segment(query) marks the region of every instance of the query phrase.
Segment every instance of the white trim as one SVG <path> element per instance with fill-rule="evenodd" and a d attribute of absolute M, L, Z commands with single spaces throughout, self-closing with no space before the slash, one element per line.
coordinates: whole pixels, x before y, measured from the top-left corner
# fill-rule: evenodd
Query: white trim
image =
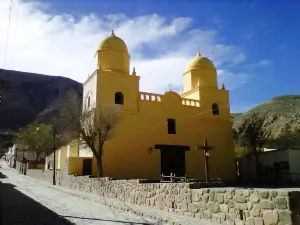
<path fill-rule="evenodd" d="M 71 157 L 70 156 L 70 145 L 71 144 L 67 145 L 67 158 Z"/>
<path fill-rule="evenodd" d="M 61 150 L 59 150 L 58 153 L 58 164 L 57 169 L 60 169 L 61 157 Z"/>

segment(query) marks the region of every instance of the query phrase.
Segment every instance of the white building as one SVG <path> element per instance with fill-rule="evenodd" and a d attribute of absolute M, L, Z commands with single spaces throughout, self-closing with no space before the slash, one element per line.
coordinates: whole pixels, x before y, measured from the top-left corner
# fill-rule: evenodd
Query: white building
<path fill-rule="evenodd" d="M 283 181 L 287 180 L 298 181 L 300 182 L 300 149 L 292 149 L 280 150 L 282 149 L 277 150 L 271 149 L 273 150 L 269 150 L 262 152 L 258 153 L 259 164 L 261 164 L 263 173 L 264 173 L 266 179 L 274 180 L 275 179 L 279 181 Z M 256 168 L 255 167 L 255 159 L 253 155 L 245 156 L 241 161 L 240 166 L 242 178 L 246 179 L 250 177 L 254 177 Z"/>

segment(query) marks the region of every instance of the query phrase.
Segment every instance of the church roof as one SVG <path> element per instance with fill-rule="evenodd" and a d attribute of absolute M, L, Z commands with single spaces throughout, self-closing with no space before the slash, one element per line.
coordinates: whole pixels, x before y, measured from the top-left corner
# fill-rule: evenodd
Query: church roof
<path fill-rule="evenodd" d="M 111 35 L 105 38 L 99 45 L 97 50 L 103 51 L 106 50 L 112 50 L 124 52 L 128 54 L 128 49 L 125 43 L 121 38 L 117 37 L 114 33 L 114 31 L 112 31 Z"/>
<path fill-rule="evenodd" d="M 188 72 L 192 70 L 202 70 L 200 69 L 207 70 L 216 70 L 216 69 L 212 61 L 209 59 L 205 57 L 201 56 L 199 50 L 195 58 L 192 59 L 188 64 L 186 68 L 184 73 Z"/>

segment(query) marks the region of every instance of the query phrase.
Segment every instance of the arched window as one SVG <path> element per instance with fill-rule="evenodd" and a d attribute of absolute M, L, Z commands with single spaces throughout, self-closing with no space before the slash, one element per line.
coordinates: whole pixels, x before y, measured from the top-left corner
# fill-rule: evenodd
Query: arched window
<path fill-rule="evenodd" d="M 91 96 L 88 96 L 88 98 L 87 107 L 90 108 L 90 104 Z"/>
<path fill-rule="evenodd" d="M 213 103 L 212 106 L 212 111 L 213 115 L 219 115 L 219 107 L 217 103 Z"/>
<path fill-rule="evenodd" d="M 115 95 L 115 104 L 122 104 L 123 106 L 124 102 L 124 97 L 122 92 L 116 92 Z"/>

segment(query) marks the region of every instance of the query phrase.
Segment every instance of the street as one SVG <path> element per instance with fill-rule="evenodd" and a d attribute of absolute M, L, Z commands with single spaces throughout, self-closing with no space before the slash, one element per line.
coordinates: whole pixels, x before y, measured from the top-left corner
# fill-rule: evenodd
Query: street
<path fill-rule="evenodd" d="M 19 174 L 14 170 L 7 167 L 6 162 L 1 160 L 0 167 L 0 182 L 1 204 L 1 225 L 8 225 L 12 224 L 16 225 L 20 224 L 25 225 L 33 225 L 35 224 L 44 225 L 56 224 L 54 225 L 79 224 L 154 224 L 140 217 L 130 213 L 120 212 L 113 211 L 110 207 L 102 205 L 98 203 L 78 198 L 48 187 L 42 185 L 38 183 L 34 183 L 25 177 Z"/>
<path fill-rule="evenodd" d="M 156 219 L 149 219 L 136 214 L 136 210 L 128 210 L 127 212 L 111 208 L 96 201 L 92 201 L 87 198 L 85 199 L 79 196 L 89 195 L 88 193 L 74 192 L 71 194 L 72 191 L 64 192 L 65 188 L 42 183 L 35 180 L 19 174 L 16 170 L 8 167 L 7 162 L 1 159 L 0 162 L 0 188 L 1 198 L 0 213 L 1 225 L 61 225 L 76 224 L 80 225 L 109 224 L 124 224 L 128 225 L 139 224 L 164 224 L 162 217 L 172 218 L 180 224 L 207 224 L 193 218 L 189 218 L 167 213 L 153 209 L 146 209 L 146 211 L 162 218 Z"/>

